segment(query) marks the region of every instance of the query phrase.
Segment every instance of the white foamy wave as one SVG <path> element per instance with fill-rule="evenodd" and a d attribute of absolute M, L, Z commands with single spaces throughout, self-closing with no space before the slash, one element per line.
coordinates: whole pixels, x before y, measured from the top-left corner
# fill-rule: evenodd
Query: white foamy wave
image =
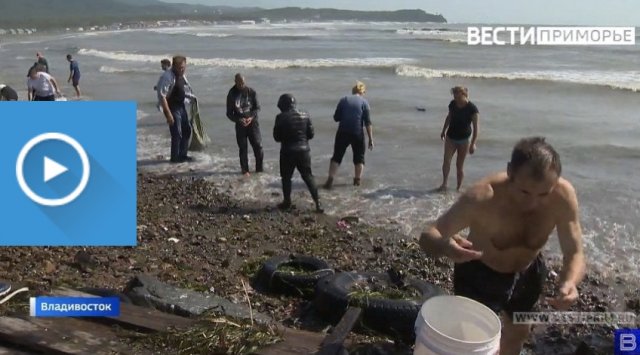
<path fill-rule="evenodd" d="M 99 72 L 111 74 L 116 73 L 116 74 L 137 73 L 160 73 L 160 70 L 154 70 L 150 68 L 137 69 L 135 68 L 120 68 L 108 66 L 102 66 L 99 68 Z"/>
<path fill-rule="evenodd" d="M 511 72 L 504 73 L 496 72 L 477 72 L 434 69 L 410 65 L 401 65 L 395 68 L 396 74 L 400 76 L 413 77 L 419 77 L 428 79 L 437 78 L 460 78 L 483 79 L 512 80 L 546 81 L 571 83 L 575 84 L 604 86 L 616 89 L 627 90 L 635 92 L 640 92 L 640 71 L 574 71 L 570 70 L 554 71 L 533 71 Z"/>
<path fill-rule="evenodd" d="M 184 27 L 186 28 L 176 29 L 169 28 L 151 29 L 147 31 L 151 32 L 172 35 L 187 35 L 201 37 L 210 37 L 223 38 L 232 36 L 232 34 L 211 32 L 205 32 L 200 29 L 193 27 Z"/>
<path fill-rule="evenodd" d="M 324 58 L 302 59 L 276 59 L 272 60 L 260 59 L 209 58 L 188 58 L 188 65 L 215 67 L 241 68 L 276 69 L 299 68 L 317 68 L 340 67 L 392 68 L 398 65 L 409 63 L 412 61 L 407 58 L 391 58 L 379 57 L 377 58 Z M 92 49 L 81 49 L 78 54 L 120 61 L 156 63 L 163 59 L 171 56 L 167 54 L 163 55 L 154 55 L 138 54 L 126 52 L 117 52 L 103 51 Z"/>
<path fill-rule="evenodd" d="M 233 36 L 231 34 L 219 33 L 214 33 L 198 32 L 200 33 L 196 33 L 195 36 L 200 37 L 207 37 L 224 38 Z"/>
<path fill-rule="evenodd" d="M 401 29 L 396 31 L 396 33 L 402 35 L 409 35 L 416 39 L 424 40 L 441 41 L 449 42 L 454 43 L 467 43 L 467 35 L 465 32 L 457 31 L 448 31 L 436 29 L 424 29 L 420 30 L 410 29 Z"/>

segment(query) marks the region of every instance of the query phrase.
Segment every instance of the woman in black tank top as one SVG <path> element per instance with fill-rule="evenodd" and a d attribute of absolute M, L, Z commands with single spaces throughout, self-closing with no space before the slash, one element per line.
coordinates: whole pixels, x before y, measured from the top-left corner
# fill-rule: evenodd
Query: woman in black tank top
<path fill-rule="evenodd" d="M 454 98 L 448 106 L 449 112 L 446 118 L 441 134 L 441 139 L 445 141 L 444 148 L 444 159 L 442 168 L 443 176 L 443 182 L 439 189 L 446 190 L 448 177 L 452 158 L 454 154 L 457 154 L 456 166 L 457 170 L 457 191 L 461 188 L 464 176 L 463 167 L 467 152 L 473 155 L 476 149 L 476 144 L 478 133 L 478 116 L 479 112 L 477 108 L 468 98 L 468 89 L 461 86 L 456 86 L 450 90 Z"/>

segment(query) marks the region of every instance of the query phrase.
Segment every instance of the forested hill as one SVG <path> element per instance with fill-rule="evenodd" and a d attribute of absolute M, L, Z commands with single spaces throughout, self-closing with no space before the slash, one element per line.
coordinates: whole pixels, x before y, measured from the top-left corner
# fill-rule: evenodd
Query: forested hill
<path fill-rule="evenodd" d="M 259 21 L 264 18 L 274 21 L 326 21 L 337 20 L 415 22 L 447 22 L 443 16 L 430 14 L 422 10 L 374 11 L 357 11 L 330 9 L 318 9 L 291 7 L 274 9 L 250 8 L 236 8 L 224 6 L 210 6 L 167 3 L 154 0 L 0 0 L 0 27 L 5 29 L 14 27 L 39 28 L 96 25 L 105 25 L 117 22 L 187 19 L 217 21 L 239 21 L 250 20 Z"/>

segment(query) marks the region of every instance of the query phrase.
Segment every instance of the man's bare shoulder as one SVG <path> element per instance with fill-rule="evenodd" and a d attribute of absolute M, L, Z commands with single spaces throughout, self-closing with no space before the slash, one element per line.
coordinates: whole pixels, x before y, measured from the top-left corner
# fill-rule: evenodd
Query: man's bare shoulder
<path fill-rule="evenodd" d="M 567 208 L 576 209 L 578 205 L 577 195 L 576 191 L 574 187 L 568 180 L 561 177 L 558 182 L 557 186 L 554 190 L 554 194 L 557 199 L 558 204 L 556 205 L 560 208 Z"/>
<path fill-rule="evenodd" d="M 506 173 L 497 173 L 486 177 L 471 186 L 462 194 L 461 199 L 469 203 L 480 204 L 492 201 L 496 195 L 496 190 L 499 190 L 507 179 Z"/>

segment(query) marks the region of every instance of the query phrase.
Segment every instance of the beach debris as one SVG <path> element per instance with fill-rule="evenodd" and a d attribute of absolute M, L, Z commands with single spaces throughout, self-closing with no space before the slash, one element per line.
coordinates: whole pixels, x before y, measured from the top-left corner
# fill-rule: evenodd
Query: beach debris
<path fill-rule="evenodd" d="M 250 215 L 246 214 L 242 216 L 242 219 L 246 221 L 250 221 L 251 219 Z"/>
<path fill-rule="evenodd" d="M 347 222 L 343 220 L 341 220 L 337 222 L 336 225 L 339 230 L 346 230 L 350 228 L 350 224 Z"/>
<path fill-rule="evenodd" d="M 421 112 L 425 112 L 426 110 L 426 108 L 422 106 L 416 106 L 416 110 Z"/>
<path fill-rule="evenodd" d="M 356 216 L 350 215 L 351 216 L 346 216 L 341 218 L 341 221 L 344 221 L 350 224 L 356 224 L 360 222 L 360 218 Z"/>
<path fill-rule="evenodd" d="M 174 237 L 170 238 L 167 240 L 171 242 L 178 243 L 179 241 L 180 240 Z"/>
<path fill-rule="evenodd" d="M 78 269 L 83 272 L 90 272 L 98 264 L 90 254 L 83 250 L 79 250 L 74 257 L 74 262 Z"/>
<path fill-rule="evenodd" d="M 50 274 L 56 271 L 56 267 L 51 261 L 47 260 L 44 263 L 44 269 L 45 273 Z"/>

